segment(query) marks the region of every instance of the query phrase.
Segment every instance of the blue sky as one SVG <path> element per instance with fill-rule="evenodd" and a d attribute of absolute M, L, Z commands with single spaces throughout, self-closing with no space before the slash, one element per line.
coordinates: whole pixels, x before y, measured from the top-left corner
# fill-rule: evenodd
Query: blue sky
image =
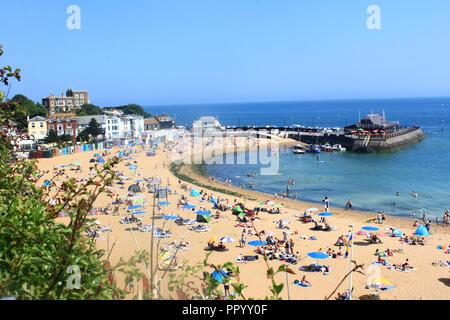
<path fill-rule="evenodd" d="M 12 86 L 11 95 L 22 93 L 36 101 L 51 93 L 59 95 L 70 87 L 89 90 L 91 102 L 103 106 L 136 103 L 143 105 L 183 104 L 243 101 L 264 101 L 444 96 L 450 96 L 449 78 L 450 74 L 450 1 L 446 0 L 319 0 L 102 0 L 17 0 L 1 2 L 2 20 L 0 42 L 4 47 L 5 54 L 0 58 L 0 64 L 22 68 L 23 81 Z M 66 28 L 67 7 L 74 4 L 81 8 L 81 30 L 70 30 Z M 381 30 L 370 30 L 365 26 L 369 16 L 366 12 L 368 5 L 378 5 L 381 10 Z"/>

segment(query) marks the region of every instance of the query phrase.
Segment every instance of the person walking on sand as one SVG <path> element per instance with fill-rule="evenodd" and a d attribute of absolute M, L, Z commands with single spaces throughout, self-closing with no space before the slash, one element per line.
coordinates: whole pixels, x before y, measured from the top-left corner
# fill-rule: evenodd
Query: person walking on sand
<path fill-rule="evenodd" d="M 321 200 L 324 202 L 325 206 L 325 212 L 328 212 L 329 208 L 329 200 L 327 196 L 326 196 Z"/>
<path fill-rule="evenodd" d="M 245 247 L 246 243 L 246 241 L 245 232 L 243 232 L 241 236 L 240 242 L 240 246 L 241 248 Z"/>
<path fill-rule="evenodd" d="M 386 219 L 385 214 L 385 213 L 386 212 L 382 211 L 381 215 L 382 225 Z"/>

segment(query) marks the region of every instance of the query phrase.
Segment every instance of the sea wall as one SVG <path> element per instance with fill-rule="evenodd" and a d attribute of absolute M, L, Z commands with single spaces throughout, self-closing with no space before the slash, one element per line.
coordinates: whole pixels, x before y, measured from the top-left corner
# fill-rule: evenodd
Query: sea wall
<path fill-rule="evenodd" d="M 411 128 L 404 131 L 400 131 L 389 135 L 385 137 L 383 136 L 352 136 L 340 134 L 310 134 L 306 133 L 294 134 L 289 135 L 289 137 L 307 144 L 324 144 L 328 143 L 332 145 L 336 144 L 340 144 L 348 150 L 348 151 L 369 153 L 374 152 L 386 152 L 393 151 L 400 148 L 406 147 L 419 142 L 425 138 L 423 131 L 419 128 Z"/>

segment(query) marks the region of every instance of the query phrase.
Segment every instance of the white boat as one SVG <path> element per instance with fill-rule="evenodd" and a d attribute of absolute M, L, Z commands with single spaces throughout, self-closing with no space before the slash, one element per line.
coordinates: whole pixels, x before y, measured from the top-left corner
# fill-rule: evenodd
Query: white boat
<path fill-rule="evenodd" d="M 303 146 L 299 144 L 295 146 L 293 152 L 295 154 L 305 154 L 305 149 L 307 149 Z"/>

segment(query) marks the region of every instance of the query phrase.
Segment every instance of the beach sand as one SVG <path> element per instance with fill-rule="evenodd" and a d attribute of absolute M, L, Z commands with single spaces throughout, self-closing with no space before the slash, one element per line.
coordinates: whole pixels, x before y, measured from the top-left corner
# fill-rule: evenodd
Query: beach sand
<path fill-rule="evenodd" d="M 210 183 L 208 178 L 197 174 L 187 166 L 183 166 L 179 171 L 200 183 L 238 193 L 239 197 L 200 188 L 191 183 L 184 183 L 198 190 L 205 190 L 207 194 L 229 200 L 230 206 L 236 200 L 245 204 L 247 208 L 261 207 L 260 201 L 272 200 L 283 205 L 280 215 L 273 215 L 263 212 L 259 213 L 255 226 L 258 231 L 274 231 L 277 238 L 282 239 L 282 232 L 274 222 L 281 218 L 289 220 L 290 233 L 296 231 L 297 235 L 289 235 L 288 239 L 293 239 L 295 244 L 294 251 L 300 252 L 300 262 L 289 267 L 296 271 L 295 275 L 283 273 L 277 274 L 276 282 L 289 283 L 289 295 L 291 300 L 323 299 L 331 293 L 350 269 L 349 260 L 342 257 L 335 259 L 315 260 L 307 256 L 308 252 L 339 248 L 334 245 L 338 237 L 349 233 L 350 225 L 354 225 L 354 260 L 365 267 L 364 274 L 353 273 L 353 300 L 376 291 L 364 288 L 369 278 L 382 275 L 396 287 L 387 291 L 381 291 L 381 299 L 446 299 L 450 298 L 449 267 L 432 266 L 431 262 L 435 260 L 449 261 L 449 255 L 435 248 L 439 245 L 445 247 L 450 244 L 449 228 L 431 226 L 437 231 L 426 239 L 426 246 L 413 246 L 400 243 L 399 239 L 381 235 L 383 244 L 367 244 L 363 237 L 356 234 L 362 227 L 368 225 L 364 220 L 375 216 L 375 214 L 355 211 L 347 211 L 331 207 L 329 211 L 335 214 L 327 219 L 330 225 L 337 227 L 337 231 L 324 232 L 310 230 L 314 224 L 300 222 L 293 216 L 303 213 L 307 208 L 316 207 L 323 211 L 323 206 L 291 200 L 274 199 L 274 196 L 217 183 Z M 204 249 L 211 236 L 231 236 L 236 242 L 224 244 L 231 250 L 224 252 L 213 252 L 209 259 L 209 263 L 220 264 L 235 261 L 239 254 L 256 256 L 255 247 L 247 246 L 239 248 L 241 229 L 235 227 L 236 219 L 230 211 L 220 212 L 225 218 L 215 219 L 210 223 L 211 231 L 202 233 L 187 230 L 185 226 L 178 226 L 172 221 L 156 220 L 155 225 L 171 230 L 173 235 L 167 239 L 162 239 L 160 243 L 161 247 L 175 240 L 179 241 L 183 236 L 185 241 L 190 242 L 189 249 L 177 253 L 178 262 L 185 260 L 192 265 L 202 261 L 206 257 Z M 211 203 L 201 202 L 199 198 L 189 197 L 189 192 L 180 188 L 177 177 L 168 169 L 173 158 L 169 151 L 164 152 L 160 146 L 155 157 L 147 157 L 143 151 L 132 154 L 133 160 L 124 160 L 116 168 L 129 178 L 122 189 L 114 188 L 114 192 L 126 196 L 129 185 L 144 177 L 159 177 L 164 185 L 170 184 L 172 191 L 168 201 L 172 204 L 162 208 L 164 214 L 179 215 L 185 218 L 195 219 L 195 212 L 178 209 L 176 205 L 181 194 L 186 195 L 197 208 L 204 207 L 215 213 Z M 106 251 L 116 242 L 110 260 L 114 266 L 121 258 L 126 259 L 134 255 L 136 249 L 149 251 L 151 234 L 138 231 L 129 231 L 130 225 L 121 225 L 118 220 L 126 214 L 126 209 L 121 209 L 120 216 L 102 215 L 94 217 L 101 221 L 101 226 L 111 226 L 112 232 L 102 233 L 97 241 L 97 247 Z M 241 280 L 247 287 L 244 291 L 245 297 L 261 299 L 272 295 L 268 288 L 272 285 L 266 275 L 266 265 L 261 256 L 257 261 L 238 264 L 241 275 Z M 92 164 L 88 162 L 96 152 L 92 151 L 48 159 L 38 159 L 39 168 L 51 172 L 44 178 L 51 178 L 54 166 L 67 165 L 78 160 L 82 165 L 83 173 L 66 170 L 67 175 L 78 178 L 86 178 Z M 378 260 L 374 253 L 377 248 L 381 250 L 402 248 L 405 253 L 386 258 L 391 264 L 404 263 L 407 257 L 415 270 L 408 272 L 392 271 L 384 267 L 375 268 L 371 262 Z M 415 230 L 412 219 L 388 217 L 384 224 L 369 223 L 381 229 L 378 233 L 391 233 L 386 228 L 392 226 L 411 236 Z M 299 270 L 299 266 L 308 265 L 314 261 L 331 266 L 331 272 L 327 275 L 317 272 L 305 272 Z M 144 224 L 151 224 L 153 194 L 145 193 L 148 204 L 143 209 L 147 214 L 141 216 Z M 178 298 L 176 294 L 167 290 L 167 274 L 161 285 L 161 294 L 165 299 Z M 115 200 L 103 194 L 95 202 L 94 207 L 103 207 Z M 313 287 L 306 288 L 293 285 L 294 279 L 301 279 L 304 274 Z M 135 161 L 138 165 L 137 175 L 124 164 Z M 343 292 L 350 287 L 348 278 L 336 292 Z M 276 270 L 284 262 L 272 260 L 267 262 Z M 124 274 L 116 273 L 120 288 L 124 286 Z M 142 289 L 142 281 L 135 281 L 135 294 Z M 281 297 L 288 300 L 288 290 L 285 285 Z M 317 236 L 317 240 L 297 239 L 304 236 Z M 117 155 L 120 150 L 116 147 L 111 150 L 111 155 Z M 247 241 L 258 240 L 256 236 L 247 236 Z M 145 266 L 139 265 L 140 269 L 145 273 Z M 69 218 L 58 218 L 62 223 Z M 281 143 L 292 144 L 291 140 Z M 126 298 L 131 299 L 133 295 L 129 294 Z M 210 273 L 214 269 L 206 268 Z M 158 271 L 159 277 L 164 272 Z"/>

